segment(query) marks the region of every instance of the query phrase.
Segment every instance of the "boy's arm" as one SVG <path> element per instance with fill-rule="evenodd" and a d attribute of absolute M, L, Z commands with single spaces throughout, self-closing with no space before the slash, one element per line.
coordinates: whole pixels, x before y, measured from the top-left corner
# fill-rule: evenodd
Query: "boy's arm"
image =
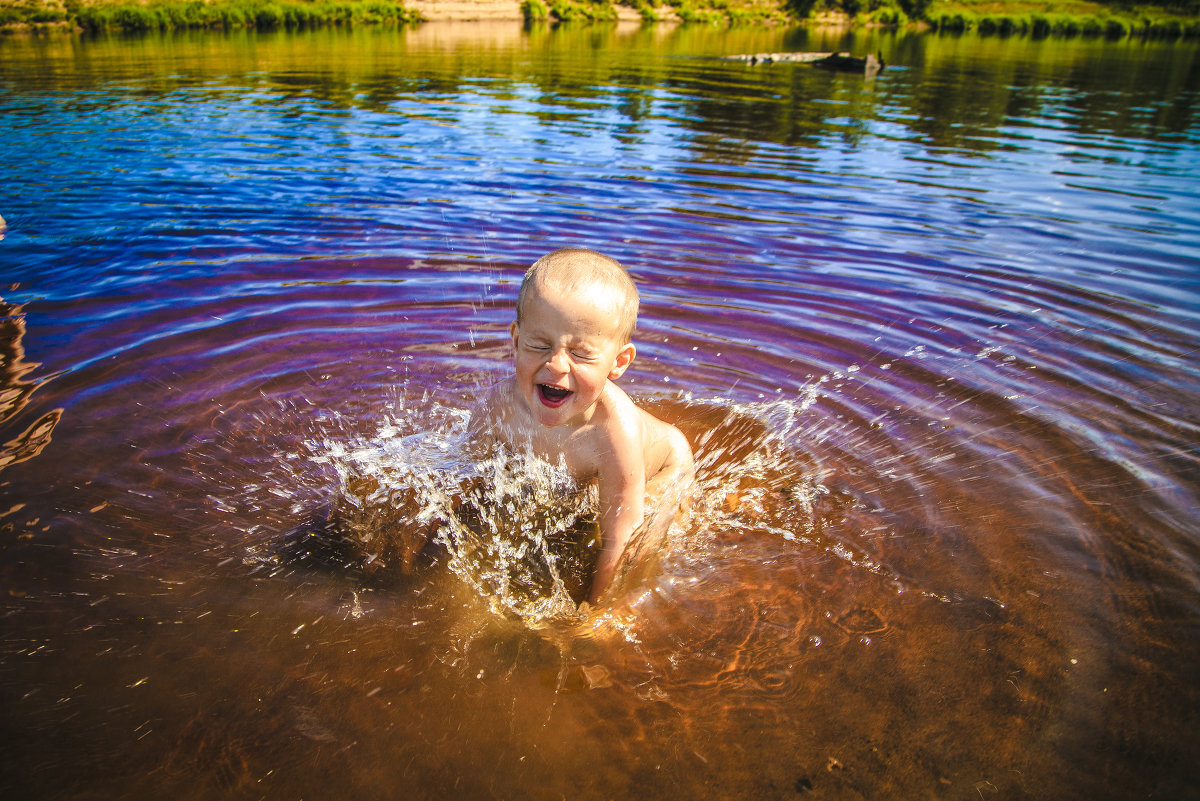
<path fill-rule="evenodd" d="M 599 522 L 601 549 L 589 596 L 590 602 L 595 605 L 608 589 L 616 573 L 627 544 L 634 532 L 643 523 L 645 496 L 645 467 L 639 442 L 625 441 L 617 444 L 602 464 L 598 472 Z"/>

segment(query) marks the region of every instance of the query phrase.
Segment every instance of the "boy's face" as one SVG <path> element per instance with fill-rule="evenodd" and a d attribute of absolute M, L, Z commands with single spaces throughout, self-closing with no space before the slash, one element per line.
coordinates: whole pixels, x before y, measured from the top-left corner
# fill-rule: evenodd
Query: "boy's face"
<path fill-rule="evenodd" d="M 600 288 L 570 296 L 554 287 L 532 287 L 521 310 L 521 321 L 513 323 L 510 329 L 516 351 L 515 370 L 519 395 L 534 418 L 549 428 L 573 421 L 579 425 L 586 421 L 609 380 L 619 378 L 635 357 L 635 349 L 631 343 L 622 343 L 617 334 L 617 309 L 615 293 Z"/>

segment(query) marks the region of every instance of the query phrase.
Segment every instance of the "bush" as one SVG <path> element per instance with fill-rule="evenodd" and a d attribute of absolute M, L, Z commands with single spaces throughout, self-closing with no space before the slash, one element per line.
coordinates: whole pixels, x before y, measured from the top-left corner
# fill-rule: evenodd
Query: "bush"
<path fill-rule="evenodd" d="M 692 23 L 703 23 L 710 24 L 724 21 L 725 18 L 723 14 L 711 8 L 705 7 L 696 8 L 689 0 L 681 0 L 675 7 L 676 12 L 682 21 Z"/>
<path fill-rule="evenodd" d="M 1082 26 L 1079 20 L 1070 16 L 1053 18 L 1051 30 L 1055 34 L 1061 36 L 1078 36 L 1082 31 Z"/>
<path fill-rule="evenodd" d="M 527 23 L 538 22 L 545 22 L 549 16 L 549 11 L 544 3 L 540 0 L 524 0 L 521 4 L 521 11 L 524 19 Z"/>
<path fill-rule="evenodd" d="M 899 7 L 908 18 L 913 19 L 921 19 L 925 17 L 931 0 L 898 0 Z"/>
<path fill-rule="evenodd" d="M 116 9 L 113 18 L 113 25 L 123 30 L 135 32 L 142 32 L 160 29 L 162 20 L 157 10 L 142 6 L 123 6 Z"/>
<path fill-rule="evenodd" d="M 275 30 L 282 26 L 284 15 L 282 11 L 278 6 L 270 5 L 265 5 L 258 8 L 255 13 L 254 18 L 255 27 L 260 30 Z"/>
<path fill-rule="evenodd" d="M 952 13 L 944 12 L 936 15 L 930 21 L 934 28 L 940 32 L 955 33 L 962 33 L 967 31 L 970 27 L 970 22 L 962 12 Z"/>
<path fill-rule="evenodd" d="M 227 29 L 242 27 L 246 27 L 250 21 L 245 10 L 239 7 L 219 5 L 215 7 L 216 15 L 209 24 L 214 27 L 221 27 Z"/>
<path fill-rule="evenodd" d="M 886 26 L 897 26 L 902 25 L 908 21 L 907 17 L 901 9 L 894 7 L 881 7 L 871 12 L 868 17 L 869 21 L 874 24 Z"/>
<path fill-rule="evenodd" d="M 647 0 L 636 0 L 632 6 L 639 14 L 642 20 L 646 22 L 656 22 L 660 21 L 659 17 L 653 5 Z"/>
<path fill-rule="evenodd" d="M 1017 18 L 1010 16 L 1005 16 L 999 19 L 997 32 L 1003 35 L 1009 35 L 1024 32 L 1027 28 L 1023 19 Z"/>
<path fill-rule="evenodd" d="M 65 10 L 54 8 L 39 8 L 29 17 L 29 21 L 35 23 L 49 23 L 65 21 L 67 17 Z"/>
<path fill-rule="evenodd" d="M 785 7 L 790 15 L 803 19 L 809 17 L 817 5 L 817 0 L 785 0 Z"/>
<path fill-rule="evenodd" d="M 549 11 L 551 16 L 561 21 L 599 21 L 615 19 L 616 14 L 615 8 L 607 2 L 578 2 L 574 0 L 551 0 Z"/>
<path fill-rule="evenodd" d="M 1157 38 L 1176 39 L 1181 37 L 1183 32 L 1183 25 L 1179 19 L 1171 18 L 1173 19 L 1162 19 L 1153 21 L 1148 28 L 1147 33 L 1151 36 Z"/>

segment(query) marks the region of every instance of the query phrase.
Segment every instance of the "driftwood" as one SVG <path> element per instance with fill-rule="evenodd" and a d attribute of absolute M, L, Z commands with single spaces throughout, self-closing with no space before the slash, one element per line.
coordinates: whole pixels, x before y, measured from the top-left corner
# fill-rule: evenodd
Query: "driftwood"
<path fill-rule="evenodd" d="M 822 68 L 840 71 L 861 72 L 868 76 L 876 74 L 884 68 L 884 63 L 881 57 L 872 54 L 862 58 L 842 52 L 784 52 L 782 53 L 762 53 L 727 56 L 725 60 L 743 61 L 752 64 L 791 63 L 805 63 Z"/>

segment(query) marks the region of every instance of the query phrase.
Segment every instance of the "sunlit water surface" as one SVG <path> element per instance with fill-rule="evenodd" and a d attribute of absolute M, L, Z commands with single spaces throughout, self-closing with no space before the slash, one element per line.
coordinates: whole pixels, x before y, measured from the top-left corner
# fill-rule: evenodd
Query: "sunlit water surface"
<path fill-rule="evenodd" d="M 1193 798 L 1198 761 L 1200 336 L 1200 79 L 1196 45 L 633 27 L 526 31 L 507 23 L 280 35 L 0 39 L 0 212 L 9 224 L 0 248 L 0 576 L 0 792 L 11 798 L 948 798 Z M 563 244 L 597 247 L 630 265 L 644 294 L 638 359 L 623 385 L 686 433 L 698 455 L 697 485 L 652 574 L 630 582 L 609 609 L 575 609 L 587 554 L 570 547 L 575 512 L 552 469 L 465 460 L 461 436 L 480 391 L 505 373 L 516 281 L 538 255 Z M 874 80 L 797 65 L 748 66 L 715 58 L 740 52 L 837 48 L 881 53 L 889 67 Z M 432 523 L 437 541 L 402 572 L 402 537 Z M 467 483 L 477 492 L 475 517 L 448 520 Z"/>

